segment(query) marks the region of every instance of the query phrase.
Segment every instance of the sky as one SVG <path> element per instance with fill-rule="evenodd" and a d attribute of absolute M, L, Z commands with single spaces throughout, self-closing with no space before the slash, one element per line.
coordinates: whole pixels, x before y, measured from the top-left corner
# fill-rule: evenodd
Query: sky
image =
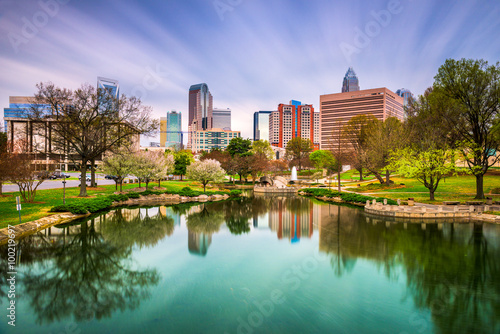
<path fill-rule="evenodd" d="M 183 113 L 183 128 L 187 131 L 188 91 L 192 84 L 206 83 L 212 93 L 215 108 L 230 108 L 232 112 L 232 129 L 241 131 L 243 138 L 253 138 L 253 112 L 260 110 L 276 110 L 279 103 L 287 103 L 293 99 L 312 105 L 319 111 L 319 95 L 341 92 L 343 78 L 349 66 L 353 67 L 358 76 L 361 89 L 386 87 L 394 91 L 405 87 L 419 96 L 431 85 L 438 69 L 446 59 L 470 58 L 487 60 L 491 64 L 500 61 L 500 2 L 496 0 L 459 1 L 441 0 L 368 0 L 364 1 L 302 0 L 168 0 L 135 1 L 59 0 L 0 0 L 0 106 L 8 108 L 9 96 L 31 96 L 36 92 L 36 83 L 52 81 L 57 86 L 74 89 L 85 83 L 96 84 L 98 76 L 119 80 L 121 93 L 140 97 L 144 105 L 152 106 L 154 118 L 165 117 L 168 110 L 177 110 Z M 159 138 L 143 138 L 140 143 L 146 144 Z"/>

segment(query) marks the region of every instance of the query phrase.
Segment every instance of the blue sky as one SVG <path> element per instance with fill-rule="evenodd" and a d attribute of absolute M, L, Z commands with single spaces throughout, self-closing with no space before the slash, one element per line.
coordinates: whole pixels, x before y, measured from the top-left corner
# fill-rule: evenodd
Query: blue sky
<path fill-rule="evenodd" d="M 167 111 L 174 109 L 183 113 L 183 127 L 187 128 L 188 91 L 190 85 L 205 82 L 214 96 L 214 107 L 233 109 L 233 129 L 241 131 L 244 137 L 252 137 L 253 112 L 260 110 L 275 110 L 278 104 L 294 99 L 313 105 L 319 112 L 319 95 L 340 92 L 343 77 L 348 67 L 353 66 L 359 78 L 361 89 L 386 87 L 394 91 L 404 87 L 419 95 L 432 83 L 437 70 L 447 58 L 482 58 L 493 64 L 500 60 L 500 3 L 496 0 L 469 1 L 393 0 L 388 1 L 276 0 L 163 0 L 153 1 L 1 0 L 0 8 L 0 105 L 7 108 L 9 95 L 33 95 L 37 81 L 51 81 L 60 87 L 75 88 L 86 82 L 95 84 L 98 75 L 119 80 L 121 93 L 139 95 L 145 104 L 153 107 L 155 117 L 165 116 Z"/>

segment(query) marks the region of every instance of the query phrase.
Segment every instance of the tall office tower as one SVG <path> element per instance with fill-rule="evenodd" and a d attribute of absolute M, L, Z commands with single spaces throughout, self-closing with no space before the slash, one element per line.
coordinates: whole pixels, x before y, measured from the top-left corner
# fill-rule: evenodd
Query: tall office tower
<path fill-rule="evenodd" d="M 212 126 L 213 98 L 206 84 L 202 83 L 203 84 L 191 85 L 189 92 L 189 115 L 188 126 L 196 126 L 195 130 L 210 130 Z"/>
<path fill-rule="evenodd" d="M 260 139 L 270 141 L 269 133 L 270 123 L 269 124 L 270 120 L 271 111 L 259 111 L 254 113 L 253 141 L 262 140 Z"/>
<path fill-rule="evenodd" d="M 356 74 L 351 66 L 349 68 L 344 77 L 343 81 L 342 92 L 349 92 L 358 91 L 360 90 L 358 76 L 357 78 Z"/>
<path fill-rule="evenodd" d="M 414 98 L 413 95 L 410 90 L 404 88 L 396 90 L 396 93 L 398 96 L 403 97 L 404 101 L 404 106 L 407 106 L 410 100 Z"/>
<path fill-rule="evenodd" d="M 404 120 L 403 98 L 386 88 L 377 88 L 352 92 L 338 93 L 323 95 L 320 96 L 320 132 L 321 136 L 320 143 L 321 149 L 328 150 L 334 148 L 338 144 L 344 144 L 347 139 L 340 136 L 342 127 L 354 116 L 371 114 L 382 121 L 389 117 L 395 117 L 401 120 Z"/>
<path fill-rule="evenodd" d="M 181 112 L 173 111 L 167 113 L 167 117 L 162 117 L 160 120 L 160 143 L 161 147 L 170 147 L 176 149 L 182 149 L 182 116 Z"/>
<path fill-rule="evenodd" d="M 206 83 L 202 83 L 200 84 L 192 85 L 189 90 L 189 99 L 188 122 L 188 148 L 191 148 L 192 144 L 192 132 L 195 131 L 208 130 L 212 129 L 213 98 Z"/>
<path fill-rule="evenodd" d="M 315 131 L 314 126 L 314 109 L 312 105 L 304 105 L 297 101 L 291 100 L 289 105 L 280 104 L 277 111 L 271 112 L 269 123 L 269 136 L 270 144 L 275 147 L 286 148 L 287 143 L 294 138 L 298 137 L 310 139 L 315 144 L 314 149 L 319 149 L 319 141 L 314 138 Z"/>
<path fill-rule="evenodd" d="M 219 109 L 215 108 L 213 109 L 212 118 L 212 128 L 217 129 L 227 130 L 231 130 L 231 109 L 227 108 L 228 109 Z"/>

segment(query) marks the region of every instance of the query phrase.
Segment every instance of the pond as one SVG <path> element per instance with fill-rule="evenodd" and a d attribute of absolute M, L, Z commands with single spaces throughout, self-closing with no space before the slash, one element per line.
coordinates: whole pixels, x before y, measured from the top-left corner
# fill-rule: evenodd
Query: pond
<path fill-rule="evenodd" d="M 303 197 L 251 196 L 240 200 L 214 203 L 143 208 L 123 208 L 93 216 L 66 226 L 53 227 L 20 240 L 17 248 L 16 301 L 16 328 L 8 325 L 7 249 L 0 247 L 0 288 L 2 315 L 0 333 L 303 333 L 500 333 L 500 226 L 474 223 L 404 224 L 366 217 L 362 209 L 323 203 Z"/>

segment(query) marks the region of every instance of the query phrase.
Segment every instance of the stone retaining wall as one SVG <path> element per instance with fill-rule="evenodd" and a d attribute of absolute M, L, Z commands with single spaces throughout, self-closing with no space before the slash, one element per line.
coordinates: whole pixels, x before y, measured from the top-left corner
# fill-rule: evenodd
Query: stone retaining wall
<path fill-rule="evenodd" d="M 201 195 L 197 197 L 183 197 L 179 195 L 165 194 L 160 195 L 154 195 L 142 196 L 136 199 L 129 199 L 126 201 L 113 203 L 112 207 L 124 206 L 147 205 L 167 205 L 191 202 L 202 202 L 228 200 L 229 196 L 227 195 L 215 195 L 209 196 L 205 195 Z M 11 228 L 15 231 L 16 239 L 24 236 L 32 234 L 49 227 L 69 222 L 81 218 L 89 216 L 91 214 L 77 215 L 68 212 L 51 215 L 34 221 L 16 225 Z M 6 244 L 8 241 L 8 228 L 0 229 L 0 245 Z"/>

